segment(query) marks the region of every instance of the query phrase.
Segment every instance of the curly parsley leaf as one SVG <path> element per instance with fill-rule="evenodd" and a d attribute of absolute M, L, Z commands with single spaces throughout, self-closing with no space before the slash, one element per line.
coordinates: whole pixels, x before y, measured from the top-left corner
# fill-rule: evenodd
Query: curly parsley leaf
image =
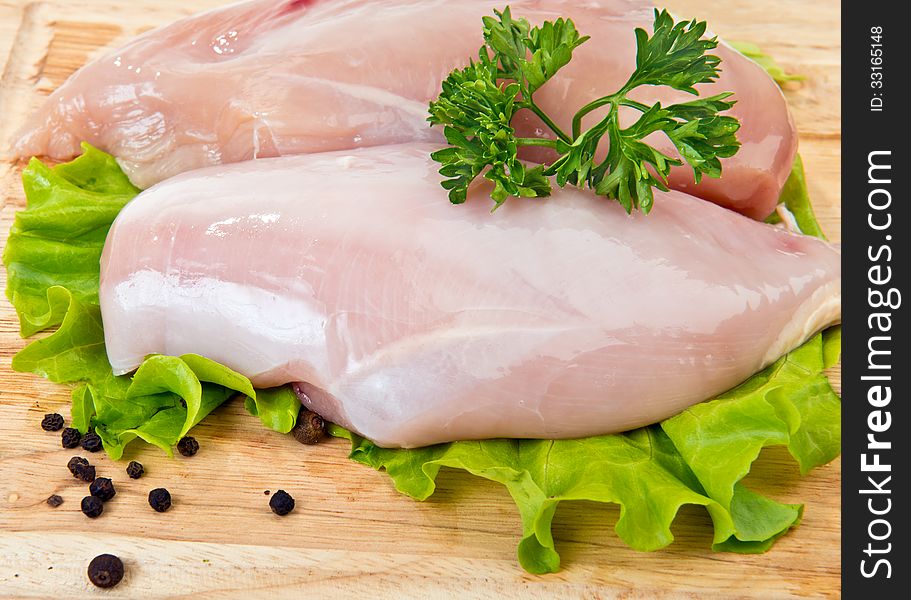
<path fill-rule="evenodd" d="M 441 165 L 442 183 L 452 203 L 463 203 L 474 180 L 481 175 L 495 184 L 491 196 L 497 209 L 509 197 L 542 197 L 551 194 L 551 175 L 559 186 L 588 187 L 600 195 L 617 200 L 630 213 L 634 208 L 647 213 L 654 203 L 653 188 L 665 191 L 671 167 L 688 163 L 698 184 L 702 176 L 721 177 L 721 158 L 731 157 L 740 148 L 736 136 L 740 123 L 732 117 L 718 115 L 734 106 L 727 93 L 665 107 L 658 103 L 647 105 L 628 98 L 629 93 L 642 85 L 665 86 L 696 95 L 695 85 L 716 81 L 721 58 L 707 53 L 719 45 L 715 38 L 705 39 L 706 23 L 694 21 L 676 23 L 666 11 L 656 11 L 652 34 L 636 28 L 637 58 L 635 70 L 619 92 L 593 100 L 574 115 L 571 133 L 564 132 L 535 102 L 534 93 L 572 59 L 573 51 L 590 38 L 580 34 L 571 20 L 560 18 L 532 28 L 526 19 L 514 19 L 508 7 L 483 20 L 485 45 L 480 48 L 478 62 L 452 72 L 442 85 L 442 93 L 429 107 L 431 125 L 442 125 L 450 146 L 431 155 Z M 511 124 L 516 113 L 522 109 L 534 112 L 554 135 L 555 139 L 518 137 Z M 555 150 L 559 157 L 550 164 L 528 168 L 517 158 L 520 146 L 545 146 Z M 642 140 L 658 130 L 666 134 L 681 158 L 670 157 Z M 608 115 L 584 132 L 581 121 L 589 112 L 608 106 Z M 620 125 L 619 114 L 621 107 L 641 112 L 638 120 L 626 128 Z M 606 136 L 609 147 L 605 160 L 598 160 L 598 148 Z"/>

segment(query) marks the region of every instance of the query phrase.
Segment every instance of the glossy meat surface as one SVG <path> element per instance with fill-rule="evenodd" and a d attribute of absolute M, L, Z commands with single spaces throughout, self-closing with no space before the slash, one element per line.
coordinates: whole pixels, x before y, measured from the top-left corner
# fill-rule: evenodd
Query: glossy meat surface
<path fill-rule="evenodd" d="M 442 141 L 441 131 L 426 124 L 428 101 L 439 95 L 441 79 L 476 55 L 481 42 L 481 17 L 504 5 L 501 0 L 255 0 L 198 15 L 145 34 L 80 70 L 50 97 L 22 132 L 16 150 L 20 156 L 46 155 L 63 160 L 77 154 L 84 140 L 115 155 L 135 183 L 142 188 L 189 169 L 256 158 L 414 141 Z M 782 94 L 762 69 L 732 49 L 721 46 L 722 76 L 716 84 L 700 87 L 703 95 L 733 90 L 738 103 L 730 113 L 742 121 L 740 154 L 724 161 L 724 180 L 707 179 L 697 187 L 688 168 L 674 170 L 671 185 L 760 219 L 772 212 L 796 151 L 796 135 Z M 620 89 L 635 66 L 634 27 L 652 28 L 652 4 L 643 0 L 604 0 L 600 2 L 572 2 L 568 0 L 518 0 L 510 4 L 514 15 L 526 17 L 534 24 L 561 16 L 571 17 L 591 40 L 577 50 L 575 59 L 536 95 L 537 102 L 567 130 L 574 112 L 593 99 Z M 638 100 L 668 102 L 693 99 L 689 95 L 659 88 L 637 90 Z M 526 136 L 542 135 L 541 122 L 525 110 L 518 129 Z M 662 136 L 652 136 L 672 155 L 676 152 Z"/>
<path fill-rule="evenodd" d="M 416 446 L 457 439 L 500 437 L 574 437 L 624 430 L 660 420 L 734 386 L 840 316 L 840 255 L 830 244 L 762 224 L 679 192 L 658 193 L 652 214 L 627 216 L 619 205 L 577 190 L 557 190 L 550 199 L 509 201 L 492 215 L 487 200 L 477 195 L 460 207 L 448 203 L 426 145 L 410 144 L 246 162 L 186 173 L 141 193 L 117 218 L 105 245 L 100 293 L 108 355 L 117 373 L 129 372 L 149 353 L 199 353 L 236 369 L 263 386 L 302 381 L 313 410 L 385 446 Z"/>

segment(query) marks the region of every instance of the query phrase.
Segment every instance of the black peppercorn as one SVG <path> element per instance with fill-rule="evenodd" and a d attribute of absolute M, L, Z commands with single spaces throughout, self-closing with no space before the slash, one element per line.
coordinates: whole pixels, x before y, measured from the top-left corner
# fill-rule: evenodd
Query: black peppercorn
<path fill-rule="evenodd" d="M 199 449 L 199 444 L 192 436 L 186 436 L 179 441 L 177 445 L 178 452 L 185 457 L 190 457 L 196 454 Z"/>
<path fill-rule="evenodd" d="M 144 473 L 144 468 L 142 464 L 136 461 L 131 461 L 128 465 L 126 471 L 128 475 L 131 479 L 137 479 L 141 477 Z"/>
<path fill-rule="evenodd" d="M 272 511 L 279 516 L 284 516 L 291 512 L 295 506 L 295 502 L 292 496 L 283 490 L 279 490 L 274 494 L 272 495 L 269 504 Z"/>
<path fill-rule="evenodd" d="M 115 556 L 110 554 L 103 554 L 94 558 L 89 564 L 87 573 L 90 581 L 95 585 L 102 588 L 109 588 L 117 585 L 122 579 L 124 575 L 124 566 L 122 560 Z"/>
<path fill-rule="evenodd" d="M 46 501 L 49 506 L 53 508 L 59 507 L 63 502 L 63 500 L 61 496 L 55 494 L 48 497 Z"/>
<path fill-rule="evenodd" d="M 51 414 L 46 414 L 41 423 L 41 427 L 46 431 L 59 431 L 64 426 L 64 418 L 59 414 L 53 413 Z"/>
<path fill-rule="evenodd" d="M 64 448 L 70 449 L 78 446 L 82 436 L 78 430 L 74 428 L 64 428 L 61 437 L 63 449 Z"/>
<path fill-rule="evenodd" d="M 111 479 L 103 477 L 99 477 L 92 482 L 89 488 L 91 495 L 105 502 L 113 498 L 116 492 Z"/>
<path fill-rule="evenodd" d="M 171 506 L 171 496 L 167 489 L 161 488 L 157 488 L 150 491 L 148 499 L 150 505 L 156 512 L 166 512 Z"/>
<path fill-rule="evenodd" d="M 96 518 L 102 514 L 103 510 L 103 503 L 101 499 L 91 495 L 83 498 L 81 502 L 81 511 L 87 516 L 91 518 Z"/>
<path fill-rule="evenodd" d="M 292 428 L 291 433 L 296 440 L 303 444 L 311 445 L 319 442 L 324 436 L 326 432 L 326 424 L 322 417 L 316 413 L 305 408 L 301 407 L 295 426 Z"/>
<path fill-rule="evenodd" d="M 85 466 L 79 466 L 75 468 L 74 476 L 88 483 L 90 483 L 94 481 L 96 477 L 96 470 L 95 466 L 91 465 L 87 465 Z"/>
<path fill-rule="evenodd" d="M 67 466 L 70 472 L 75 476 L 76 474 L 76 469 L 80 467 L 89 466 L 89 461 L 83 457 L 75 456 L 68 461 Z"/>
<path fill-rule="evenodd" d="M 97 452 L 103 448 L 102 439 L 94 431 L 90 431 L 81 439 L 81 444 L 82 448 L 89 452 Z"/>
<path fill-rule="evenodd" d="M 86 482 L 90 483 L 95 480 L 95 467 L 89 464 L 89 462 L 84 458 L 76 456 L 71 458 L 67 465 L 68 468 L 74 477 L 81 479 Z"/>

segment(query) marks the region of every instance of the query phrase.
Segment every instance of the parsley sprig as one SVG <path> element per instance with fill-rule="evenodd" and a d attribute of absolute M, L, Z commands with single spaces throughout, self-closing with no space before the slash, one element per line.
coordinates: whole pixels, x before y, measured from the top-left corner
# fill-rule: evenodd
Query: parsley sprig
<path fill-rule="evenodd" d="M 532 28 L 525 19 L 514 19 L 508 7 L 483 20 L 485 44 L 466 68 L 454 70 L 442 84 L 442 94 L 429 106 L 431 125 L 444 125 L 444 134 L 450 146 L 433 153 L 432 158 L 441 164 L 442 186 L 448 190 L 451 203 L 464 203 L 471 183 L 481 175 L 495 184 L 491 194 L 495 209 L 510 197 L 539 197 L 551 194 L 551 176 L 561 188 L 568 184 L 591 188 L 597 194 L 618 200 L 628 213 L 637 208 L 646 214 L 654 204 L 653 187 L 667 192 L 667 180 L 671 167 L 688 163 L 698 184 L 703 175 L 721 177 L 721 159 L 734 155 L 740 147 L 735 134 L 741 124 L 733 117 L 718 115 L 734 106 L 729 92 L 665 107 L 637 102 L 628 96 L 635 89 L 644 85 L 666 86 L 698 96 L 695 85 L 717 80 L 720 57 L 706 53 L 718 46 L 717 38 L 703 39 L 707 24 L 694 21 L 675 23 L 667 11 L 656 11 L 652 35 L 640 28 L 635 29 L 637 48 L 636 68 L 620 91 L 594 100 L 575 112 L 570 132 L 563 131 L 535 102 L 534 93 L 572 59 L 574 50 L 590 38 L 579 34 L 572 20 L 560 18 Z M 515 114 L 522 109 L 533 111 L 552 132 L 553 138 L 518 138 L 512 123 Z M 550 164 L 528 166 L 516 157 L 520 146 L 543 146 L 555 150 L 559 157 Z M 670 139 L 682 159 L 671 157 L 642 141 L 645 137 L 660 130 Z M 606 116 L 583 132 L 582 121 L 588 113 L 607 106 Z M 622 106 L 642 113 L 634 123 L 623 128 L 618 117 Z M 598 146 L 606 135 L 609 147 L 605 160 L 596 160 Z"/>

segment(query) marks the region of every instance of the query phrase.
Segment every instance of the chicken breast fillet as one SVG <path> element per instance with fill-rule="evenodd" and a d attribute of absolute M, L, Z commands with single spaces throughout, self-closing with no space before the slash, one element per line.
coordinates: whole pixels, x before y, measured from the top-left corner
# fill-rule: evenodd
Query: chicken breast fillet
<path fill-rule="evenodd" d="M 100 295 L 108 355 L 117 374 L 131 371 L 150 353 L 205 355 L 246 375 L 260 388 L 299 381 L 312 410 L 385 446 L 411 447 L 452 440 L 498 437 L 565 438 L 625 430 L 664 419 L 737 384 L 840 317 L 840 254 L 828 243 L 763 224 L 679 192 L 657 193 L 652 213 L 627 215 L 618 204 L 576 189 L 557 190 L 549 199 L 511 200 L 491 214 L 489 198 L 473 197 L 464 205 L 450 205 L 429 155 L 433 145 L 409 144 L 246 162 L 185 173 L 143 192 L 122 211 L 110 231 L 103 253 Z"/>
<path fill-rule="evenodd" d="M 54 92 L 23 130 L 14 151 L 20 156 L 45 155 L 64 160 L 79 153 L 79 142 L 86 141 L 115 155 L 134 183 L 143 188 L 186 170 L 248 159 L 414 141 L 442 141 L 442 130 L 427 126 L 427 103 L 439 94 L 441 82 L 452 69 L 467 64 L 482 44 L 482 17 L 504 7 L 501 0 L 255 0 L 200 14 L 142 35 L 120 49 L 85 66 Z M 677 168 L 670 185 L 760 219 L 772 213 L 796 151 L 796 134 L 780 89 L 759 66 L 725 45 L 717 49 L 723 72 L 716 84 L 698 86 L 703 96 L 733 90 L 737 104 L 729 113 L 742 121 L 740 153 L 723 161 L 724 180 L 707 178 L 696 187 L 690 168 Z M 596 3 L 561 0 L 517 0 L 510 3 L 513 14 L 536 24 L 562 16 L 573 18 L 581 32 L 593 37 L 576 51 L 574 60 L 535 95 L 536 101 L 568 131 L 574 112 L 593 99 L 617 91 L 635 69 L 635 26 L 651 29 L 653 4 L 643 0 L 604 0 Z M 691 100 L 691 95 L 662 88 L 642 88 L 633 95 L 643 102 Z M 544 136 L 543 124 L 528 111 L 523 111 L 518 127 L 525 136 Z M 677 153 L 661 133 L 652 140 L 673 156 Z M 586 123 L 594 123 L 603 113 L 591 113 Z"/>

